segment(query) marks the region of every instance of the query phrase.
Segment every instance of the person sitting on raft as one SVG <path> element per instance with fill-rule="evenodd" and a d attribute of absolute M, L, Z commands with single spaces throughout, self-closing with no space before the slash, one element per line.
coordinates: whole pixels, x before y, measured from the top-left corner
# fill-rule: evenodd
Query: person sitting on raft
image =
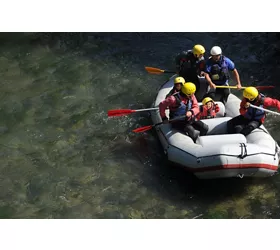
<path fill-rule="evenodd" d="M 221 110 L 220 109 L 218 105 L 209 97 L 207 97 L 202 100 L 202 105 L 200 107 L 200 111 L 197 116 L 197 120 L 206 119 L 208 119 L 215 118 L 217 113 Z"/>
<path fill-rule="evenodd" d="M 176 77 L 174 80 L 174 86 L 166 96 L 166 98 L 180 91 L 182 87 L 182 86 L 185 82 L 185 79 L 182 77 Z"/>
<path fill-rule="evenodd" d="M 240 115 L 233 118 L 227 122 L 228 133 L 232 134 L 235 133 L 240 133 L 246 136 L 252 132 L 252 131 L 260 126 L 264 123 L 266 116 L 265 111 L 250 107 L 250 104 L 263 108 L 270 107 L 276 107 L 280 112 L 280 103 L 278 100 L 267 97 L 260 93 L 258 91 L 255 87 L 248 87 L 244 89 L 242 102 L 240 104 Z"/>
<path fill-rule="evenodd" d="M 199 111 L 197 100 L 194 94 L 196 90 L 196 86 L 192 82 L 188 82 L 183 84 L 180 91 L 168 97 L 163 101 L 159 105 L 159 110 L 163 123 L 167 124 L 169 121 L 165 113 L 165 111 L 169 106 L 170 114 L 169 116 L 171 120 L 177 117 L 184 116 L 186 117 L 173 122 L 172 123 L 172 127 L 176 129 L 184 131 L 188 135 L 192 138 L 194 142 L 195 142 L 199 135 L 206 135 L 208 130 L 208 126 L 204 123 L 200 121 L 195 121 L 195 118 Z"/>

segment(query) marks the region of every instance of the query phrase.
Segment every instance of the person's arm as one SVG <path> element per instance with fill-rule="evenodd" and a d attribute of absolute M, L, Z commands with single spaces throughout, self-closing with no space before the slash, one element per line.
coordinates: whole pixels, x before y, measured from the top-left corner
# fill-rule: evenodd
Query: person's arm
<path fill-rule="evenodd" d="M 276 100 L 278 99 L 274 99 L 267 97 L 265 98 L 264 99 L 264 108 L 267 107 L 276 107 L 280 112 L 280 101 Z"/>
<path fill-rule="evenodd" d="M 215 113 L 217 114 L 220 110 L 220 108 L 218 104 L 214 104 L 215 106 Z"/>
<path fill-rule="evenodd" d="M 204 76 L 204 75 L 206 68 L 206 63 L 204 59 L 201 59 L 198 63 L 198 72 L 197 72 L 199 76 Z"/>
<path fill-rule="evenodd" d="M 196 98 L 194 94 L 192 97 L 192 107 L 190 111 L 191 111 L 192 115 L 192 116 L 196 116 L 199 112 L 199 106 Z"/>
<path fill-rule="evenodd" d="M 207 62 L 206 62 L 204 75 L 206 80 L 207 80 L 208 83 L 210 87 L 215 89 L 216 87 L 216 86 L 212 81 L 209 74 L 210 74 L 211 69 L 211 65 L 210 60 L 209 58 Z"/>
<path fill-rule="evenodd" d="M 176 101 L 175 97 L 173 96 L 171 96 L 167 98 L 164 101 L 160 102 L 159 107 L 159 109 L 160 115 L 163 121 L 165 120 L 169 120 L 168 119 L 166 116 L 165 111 L 167 108 L 168 107 L 173 106 Z"/>
<path fill-rule="evenodd" d="M 233 70 L 233 73 L 235 77 L 237 84 L 238 89 L 240 89 L 242 86 L 240 80 L 239 74 L 236 68 Z"/>
<path fill-rule="evenodd" d="M 211 88 L 216 88 L 216 86 L 212 81 L 208 73 L 204 72 L 205 79 L 206 79 L 208 83 Z"/>
<path fill-rule="evenodd" d="M 228 58 L 224 59 L 226 60 L 226 63 L 229 70 L 233 72 L 235 78 L 237 83 L 237 88 L 240 89 L 241 89 L 242 86 L 241 83 L 239 74 L 236 68 L 235 69 L 235 64 Z"/>
<path fill-rule="evenodd" d="M 240 109 L 239 110 L 240 114 L 244 116 L 247 111 L 247 107 L 246 109 L 245 104 L 247 103 L 246 99 L 243 98 L 240 104 Z"/>

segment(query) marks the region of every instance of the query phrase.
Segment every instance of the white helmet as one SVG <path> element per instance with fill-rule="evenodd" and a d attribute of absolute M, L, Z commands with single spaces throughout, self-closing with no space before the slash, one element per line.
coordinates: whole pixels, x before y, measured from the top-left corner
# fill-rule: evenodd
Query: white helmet
<path fill-rule="evenodd" d="M 215 55 L 221 55 L 222 53 L 222 49 L 218 46 L 214 46 L 214 48 L 213 46 L 210 52 L 210 53 L 212 56 Z"/>

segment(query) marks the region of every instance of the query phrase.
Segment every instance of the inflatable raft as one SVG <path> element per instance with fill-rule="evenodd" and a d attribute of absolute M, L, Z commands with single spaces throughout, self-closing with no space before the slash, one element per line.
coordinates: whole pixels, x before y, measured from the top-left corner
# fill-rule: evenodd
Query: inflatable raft
<path fill-rule="evenodd" d="M 233 117 L 239 115 L 239 108 L 241 100 L 231 93 L 226 104 L 218 102 L 220 110 L 216 118 L 202 120 L 210 127 L 206 136 L 200 136 L 194 144 L 192 139 L 183 133 L 172 128 L 170 124 L 163 124 L 155 127 L 158 136 L 168 160 L 173 163 L 181 166 L 187 170 L 193 172 L 198 178 L 203 179 L 228 178 L 233 177 L 266 177 L 271 176 L 277 173 L 279 161 L 279 146 L 263 125 L 247 136 L 240 134 L 227 134 L 227 122 Z M 174 75 L 168 81 L 161 86 L 157 96 L 152 106 L 158 108 L 160 102 L 165 99 L 166 94 L 173 88 Z M 151 112 L 151 117 L 154 124 L 159 123 L 162 121 L 158 110 Z M 166 115 L 169 116 L 169 111 L 166 109 Z M 202 105 L 200 101 L 198 105 Z"/>

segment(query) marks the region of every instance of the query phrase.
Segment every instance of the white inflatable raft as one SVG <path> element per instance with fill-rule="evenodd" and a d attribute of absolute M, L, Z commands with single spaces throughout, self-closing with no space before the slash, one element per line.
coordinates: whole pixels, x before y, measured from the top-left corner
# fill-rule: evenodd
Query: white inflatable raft
<path fill-rule="evenodd" d="M 220 110 L 216 118 L 203 120 L 209 127 L 207 135 L 199 137 L 195 144 L 190 137 L 172 128 L 170 124 L 163 124 L 156 127 L 156 131 L 165 153 L 171 162 L 181 166 L 187 170 L 193 172 L 198 178 L 205 179 L 237 177 L 266 177 L 271 176 L 277 173 L 279 161 L 279 147 L 275 141 L 263 126 L 255 130 L 247 136 L 240 134 L 227 134 L 227 121 L 239 114 L 240 99 L 231 93 L 225 106 L 222 102 L 215 102 L 219 104 Z M 173 82 L 175 75 L 161 86 L 153 106 L 158 107 L 159 103 L 162 101 L 173 86 Z M 162 122 L 159 111 L 151 111 L 151 117 L 154 124 Z M 169 111 L 166 109 L 166 115 L 169 116 Z"/>

